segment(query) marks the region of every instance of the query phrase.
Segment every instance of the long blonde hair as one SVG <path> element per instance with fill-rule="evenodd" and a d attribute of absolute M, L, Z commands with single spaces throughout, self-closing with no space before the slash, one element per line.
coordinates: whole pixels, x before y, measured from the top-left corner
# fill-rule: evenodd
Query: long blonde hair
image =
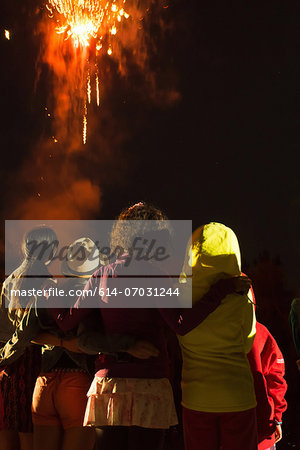
<path fill-rule="evenodd" d="M 26 305 L 23 299 L 21 303 L 19 296 L 14 292 L 23 289 L 41 288 L 41 287 L 49 273 L 46 266 L 53 258 L 57 250 L 58 244 L 57 236 L 53 229 L 44 226 L 40 226 L 29 231 L 25 236 L 23 240 L 22 247 L 24 258 L 21 264 L 3 283 L 1 295 L 1 305 L 3 308 L 5 302 L 8 309 L 8 316 L 14 326 L 18 326 L 24 316 L 35 301 L 35 297 L 25 297 Z"/>

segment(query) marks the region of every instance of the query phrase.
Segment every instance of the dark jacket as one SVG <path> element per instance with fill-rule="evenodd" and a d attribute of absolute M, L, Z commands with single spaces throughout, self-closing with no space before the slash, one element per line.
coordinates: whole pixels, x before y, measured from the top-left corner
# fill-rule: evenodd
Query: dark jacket
<path fill-rule="evenodd" d="M 101 351 L 109 353 L 120 351 L 125 351 L 133 345 L 134 339 L 128 336 L 114 336 L 110 337 L 104 336 L 99 326 L 99 321 L 100 313 L 97 311 L 92 315 L 83 320 L 77 328 L 67 333 L 62 332 L 57 326 L 52 318 L 48 313 L 49 302 L 43 297 L 35 298 L 31 306 L 10 338 L 1 350 L 0 355 L 1 360 L 0 367 L 3 367 L 12 363 L 17 360 L 40 332 L 48 332 L 64 339 L 78 335 L 80 349 L 88 354 L 75 353 L 68 351 L 62 347 L 42 346 L 42 371 L 47 372 L 55 367 L 64 354 L 68 356 L 76 366 L 87 371 L 93 371 L 93 359 L 86 354 L 95 355 Z M 74 278 L 65 282 L 63 287 L 66 293 L 71 287 L 75 290 L 79 289 L 83 289 L 86 282 L 85 278 Z M 64 296 L 64 306 L 67 306 L 67 302 L 73 301 L 73 297 L 68 299 Z M 5 319 L 5 314 L 2 314 L 3 322 Z"/>
<path fill-rule="evenodd" d="M 297 355 L 300 359 L 300 298 L 297 298 L 292 301 L 291 308 L 289 318 L 290 325 L 292 333 L 294 343 Z"/>

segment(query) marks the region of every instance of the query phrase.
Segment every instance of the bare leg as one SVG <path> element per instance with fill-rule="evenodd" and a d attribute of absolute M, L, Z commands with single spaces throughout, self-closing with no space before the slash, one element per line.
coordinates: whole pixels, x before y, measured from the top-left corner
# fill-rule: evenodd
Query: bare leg
<path fill-rule="evenodd" d="M 9 430 L 4 430 L 0 431 L 0 446 L 1 450 L 19 450 L 19 439 L 18 432 Z"/>
<path fill-rule="evenodd" d="M 34 445 L 30 449 L 28 446 L 28 450 L 32 450 L 32 448 L 35 450 L 61 450 L 63 431 L 60 426 L 42 426 L 34 425 Z"/>
<path fill-rule="evenodd" d="M 95 429 L 92 427 L 74 427 L 64 431 L 63 443 L 62 450 L 93 450 L 95 443 Z"/>
<path fill-rule="evenodd" d="M 33 448 L 33 433 L 27 433 L 19 432 L 20 450 L 32 450 Z"/>

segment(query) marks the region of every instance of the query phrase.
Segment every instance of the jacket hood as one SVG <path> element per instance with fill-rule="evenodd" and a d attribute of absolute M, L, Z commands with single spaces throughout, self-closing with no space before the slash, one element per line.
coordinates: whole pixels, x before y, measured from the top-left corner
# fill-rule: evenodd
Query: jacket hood
<path fill-rule="evenodd" d="M 250 288 L 250 289 L 247 295 L 250 300 L 254 306 L 254 310 L 256 310 L 256 300 L 252 284 Z M 248 275 L 242 272 L 241 273 L 242 276 L 246 276 Z"/>
<path fill-rule="evenodd" d="M 212 222 L 201 227 L 194 231 L 191 240 L 188 245 L 183 270 L 183 274 L 190 274 L 192 269 L 192 277 L 193 303 L 208 291 L 211 285 L 221 278 L 225 278 L 229 276 L 237 276 L 241 274 L 241 259 L 239 246 L 237 238 L 235 234 L 231 229 L 220 223 Z"/>

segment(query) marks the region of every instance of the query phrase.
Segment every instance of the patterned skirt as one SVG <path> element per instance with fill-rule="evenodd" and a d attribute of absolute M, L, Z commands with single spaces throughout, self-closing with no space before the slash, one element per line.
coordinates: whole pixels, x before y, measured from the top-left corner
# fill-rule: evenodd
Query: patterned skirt
<path fill-rule="evenodd" d="M 158 429 L 166 429 L 178 423 L 174 402 L 172 388 L 169 380 L 165 378 L 159 379 L 119 378 L 100 378 L 95 376 L 91 386 L 87 394 L 88 400 L 84 422 L 84 426 L 137 426 L 145 428 Z"/>
<path fill-rule="evenodd" d="M 41 351 L 39 346 L 30 346 L 25 351 L 23 355 L 16 361 L 6 368 L 6 372 L 9 376 L 4 375 L 1 383 L 1 389 L 2 393 L 4 410 L 3 429 L 21 432 L 33 432 L 33 427 L 31 414 L 32 396 L 38 374 L 39 374 L 41 365 Z"/>

